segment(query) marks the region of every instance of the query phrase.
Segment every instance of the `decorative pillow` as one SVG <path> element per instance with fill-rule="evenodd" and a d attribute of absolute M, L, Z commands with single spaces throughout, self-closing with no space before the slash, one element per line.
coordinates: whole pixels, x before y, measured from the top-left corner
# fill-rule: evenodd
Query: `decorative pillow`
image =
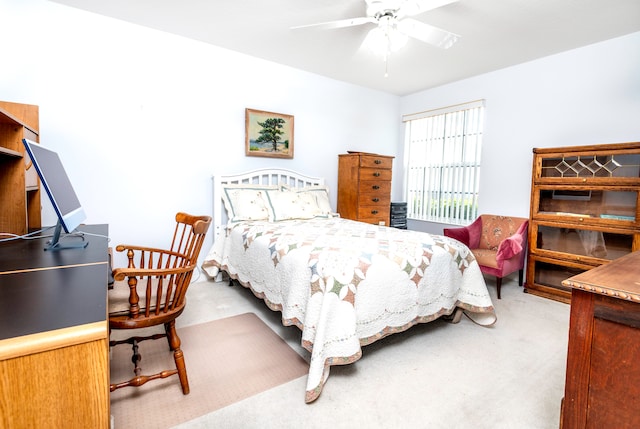
<path fill-rule="evenodd" d="M 243 184 L 241 185 L 224 185 L 222 198 L 227 211 L 229 222 L 235 222 L 245 220 L 268 220 L 270 215 L 266 194 L 267 190 L 273 190 L 278 188 L 274 185 L 259 185 Z"/>
<path fill-rule="evenodd" d="M 266 193 L 268 201 L 271 221 L 279 221 L 293 219 L 310 219 L 321 214 L 315 198 L 313 194 L 290 191 L 286 190 L 267 190 Z"/>
<path fill-rule="evenodd" d="M 329 200 L 329 188 L 326 186 L 311 186 L 300 188 L 291 188 L 286 185 L 280 185 L 280 190 L 285 191 L 294 192 L 300 194 L 309 194 L 315 201 L 318 211 L 314 216 L 317 217 L 331 217 L 333 214 Z"/>
<path fill-rule="evenodd" d="M 329 192 L 328 187 L 324 186 L 315 186 L 311 187 L 306 187 L 298 190 L 297 193 L 306 193 L 314 196 L 317 205 L 319 209 L 322 216 L 327 216 L 331 215 L 332 211 L 329 199 Z"/>

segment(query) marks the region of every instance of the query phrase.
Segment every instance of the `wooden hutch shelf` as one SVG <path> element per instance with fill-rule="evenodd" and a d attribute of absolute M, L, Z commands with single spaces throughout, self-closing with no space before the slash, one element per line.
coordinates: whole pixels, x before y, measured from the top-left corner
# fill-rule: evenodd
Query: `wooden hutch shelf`
<path fill-rule="evenodd" d="M 640 249 L 640 142 L 583 146 L 533 149 L 533 162 L 529 232 L 529 248 L 525 291 L 569 303 L 571 297 L 571 289 L 561 283 L 566 279 L 626 255 Z"/>
<path fill-rule="evenodd" d="M 3 210 L 0 214 L 0 232 L 21 235 L 25 234 L 29 231 L 40 229 L 41 225 L 41 210 L 39 181 L 35 168 L 31 168 L 31 160 L 26 156 L 22 139 L 26 138 L 38 142 L 39 117 L 38 106 L 0 101 L 0 206 Z"/>

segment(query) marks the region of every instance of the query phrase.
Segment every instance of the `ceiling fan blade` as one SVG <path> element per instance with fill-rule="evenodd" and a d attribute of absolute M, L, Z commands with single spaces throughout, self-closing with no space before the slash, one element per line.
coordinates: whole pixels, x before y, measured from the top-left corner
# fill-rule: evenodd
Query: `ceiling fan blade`
<path fill-rule="evenodd" d="M 443 49 L 447 49 L 453 45 L 461 36 L 447 31 L 421 22 L 411 18 L 406 18 L 398 22 L 397 27 L 400 32 L 408 36 Z"/>
<path fill-rule="evenodd" d="M 398 11 L 398 17 L 400 18 L 406 16 L 413 16 L 459 1 L 460 0 L 406 0 L 400 7 Z"/>
<path fill-rule="evenodd" d="M 357 18 L 353 18 L 341 20 L 313 24 L 291 27 L 291 29 L 296 29 L 312 27 L 319 27 L 329 29 L 342 28 L 347 27 L 356 26 L 368 23 L 374 23 L 376 22 L 375 18 L 371 17 L 361 17 Z"/>

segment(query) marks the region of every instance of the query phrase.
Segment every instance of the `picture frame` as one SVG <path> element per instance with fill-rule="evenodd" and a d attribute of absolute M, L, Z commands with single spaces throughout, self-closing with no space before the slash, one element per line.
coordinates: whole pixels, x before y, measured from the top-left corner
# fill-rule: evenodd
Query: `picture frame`
<path fill-rule="evenodd" d="M 292 115 L 245 108 L 245 155 L 250 156 L 293 159 L 294 153 L 294 116 Z"/>

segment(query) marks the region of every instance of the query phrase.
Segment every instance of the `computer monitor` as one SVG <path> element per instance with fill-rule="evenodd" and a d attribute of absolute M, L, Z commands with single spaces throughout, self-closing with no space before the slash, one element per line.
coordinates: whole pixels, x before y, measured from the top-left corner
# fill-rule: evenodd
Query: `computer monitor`
<path fill-rule="evenodd" d="M 45 250 L 54 250 L 66 248 L 79 248 L 86 247 L 87 243 L 74 241 L 65 244 L 60 243 L 62 228 L 67 235 L 72 232 L 85 220 L 86 216 L 60 159 L 56 152 L 30 140 L 23 139 L 24 145 L 40 178 L 41 183 L 47 194 L 57 215 L 58 220 L 53 236 Z"/>

